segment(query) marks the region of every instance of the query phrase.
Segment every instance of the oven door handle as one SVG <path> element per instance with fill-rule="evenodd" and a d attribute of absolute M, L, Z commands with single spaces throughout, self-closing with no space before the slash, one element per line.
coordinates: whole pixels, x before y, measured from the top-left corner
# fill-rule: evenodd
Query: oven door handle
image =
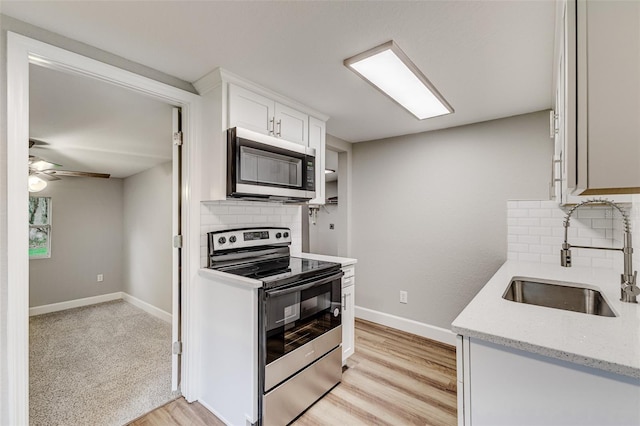
<path fill-rule="evenodd" d="M 335 274 L 325 278 L 300 285 L 295 285 L 288 287 L 284 289 L 272 290 L 268 290 L 265 292 L 268 297 L 273 297 L 301 291 L 321 285 L 325 284 L 332 281 L 339 279 L 344 275 L 344 271 L 340 271 Z"/>

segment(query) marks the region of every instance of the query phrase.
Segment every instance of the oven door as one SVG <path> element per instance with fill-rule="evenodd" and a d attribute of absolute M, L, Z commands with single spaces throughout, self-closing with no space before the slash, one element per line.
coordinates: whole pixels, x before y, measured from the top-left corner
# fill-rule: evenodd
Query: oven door
<path fill-rule="evenodd" d="M 308 280 L 283 288 L 264 290 L 263 343 L 265 368 L 264 387 L 265 392 L 321 357 L 341 344 L 341 279 L 343 272 L 339 270 L 330 274 Z"/>
<path fill-rule="evenodd" d="M 228 129 L 228 195 L 238 197 L 279 197 L 303 200 L 315 198 L 315 150 L 292 142 L 286 141 L 240 128 Z"/>

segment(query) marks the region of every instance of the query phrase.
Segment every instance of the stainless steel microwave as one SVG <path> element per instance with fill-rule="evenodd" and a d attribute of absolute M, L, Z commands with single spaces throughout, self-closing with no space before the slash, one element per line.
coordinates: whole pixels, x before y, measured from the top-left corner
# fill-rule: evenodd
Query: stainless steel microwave
<path fill-rule="evenodd" d="M 291 142 L 238 127 L 227 129 L 227 196 L 234 198 L 244 198 L 271 201 L 306 201 L 315 198 L 316 187 L 315 176 L 315 149 Z"/>

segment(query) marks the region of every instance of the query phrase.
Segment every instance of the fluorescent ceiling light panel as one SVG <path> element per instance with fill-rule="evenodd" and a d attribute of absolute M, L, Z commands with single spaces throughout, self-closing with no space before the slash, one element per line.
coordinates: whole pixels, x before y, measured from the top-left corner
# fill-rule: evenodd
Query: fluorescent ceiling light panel
<path fill-rule="evenodd" d="M 420 120 L 452 113 L 455 111 L 429 81 L 392 40 L 379 46 L 345 60 L 344 65 L 351 69 L 379 90 L 410 112 Z"/>

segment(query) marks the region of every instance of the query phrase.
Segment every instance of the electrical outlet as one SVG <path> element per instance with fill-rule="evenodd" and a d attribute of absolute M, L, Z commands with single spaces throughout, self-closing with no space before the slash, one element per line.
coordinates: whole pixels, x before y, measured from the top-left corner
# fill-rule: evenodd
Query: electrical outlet
<path fill-rule="evenodd" d="M 103 274 L 98 274 L 97 277 L 97 282 L 103 282 L 104 279 Z"/>
<path fill-rule="evenodd" d="M 400 291 L 400 303 L 407 304 L 408 302 L 408 292 L 406 291 Z"/>

